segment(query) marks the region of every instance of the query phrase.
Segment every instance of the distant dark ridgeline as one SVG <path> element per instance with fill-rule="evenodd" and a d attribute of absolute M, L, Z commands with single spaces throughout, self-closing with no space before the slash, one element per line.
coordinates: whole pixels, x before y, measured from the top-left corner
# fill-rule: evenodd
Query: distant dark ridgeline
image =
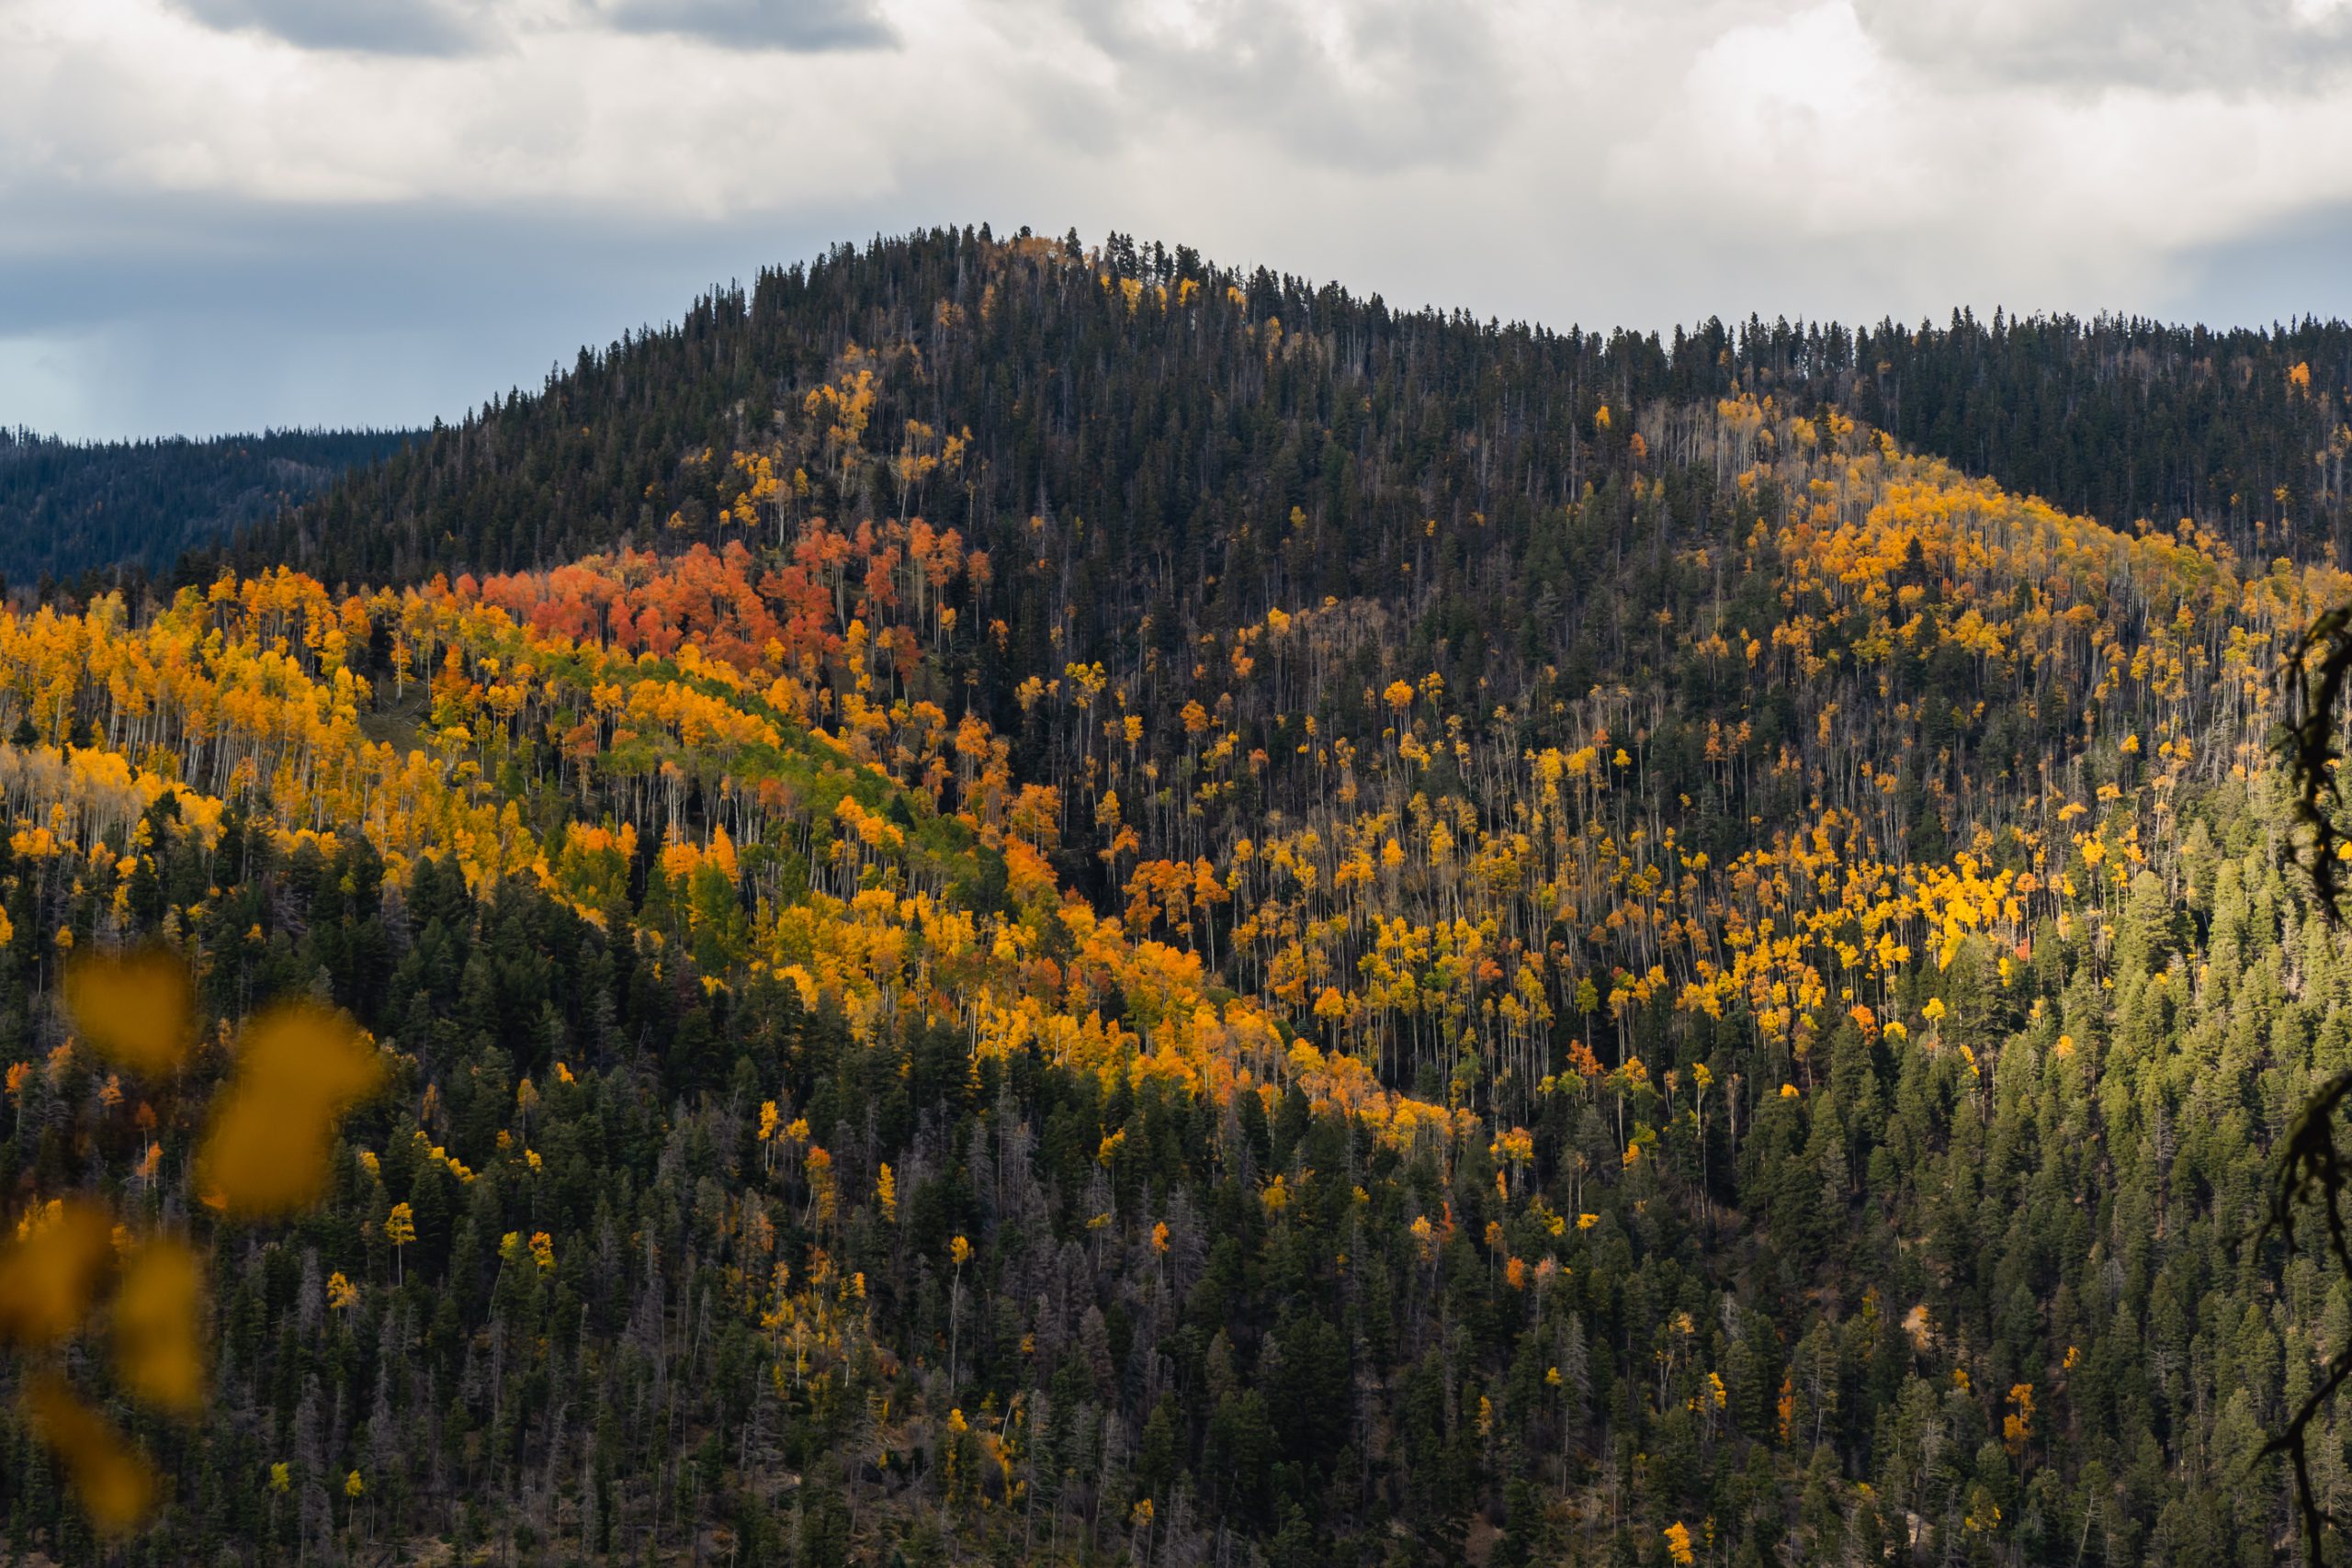
<path fill-rule="evenodd" d="M 269 431 L 260 434 L 112 442 L 71 442 L 25 430 L 0 429 L 0 571 L 12 584 L 29 585 L 47 579 L 70 583 L 83 574 L 118 565 L 163 572 L 189 551 L 218 545 L 232 534 L 316 495 L 352 470 L 390 456 L 413 438 L 413 433 L 393 431 Z"/>

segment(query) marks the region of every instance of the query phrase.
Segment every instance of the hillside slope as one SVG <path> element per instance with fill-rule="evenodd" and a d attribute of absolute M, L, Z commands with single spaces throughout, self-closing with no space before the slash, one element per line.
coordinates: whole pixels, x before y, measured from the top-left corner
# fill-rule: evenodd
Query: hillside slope
<path fill-rule="evenodd" d="M 1343 343 L 1231 296 L 1152 285 L 1036 245 L 979 256 L 969 311 L 922 305 L 923 338 L 843 345 L 766 427 L 664 460 L 662 551 L 611 547 L 530 570 L 428 573 L 422 531 L 319 535 L 325 552 L 383 553 L 390 587 L 341 587 L 277 565 L 175 595 L 0 617 L 0 1041 L 12 1116 L 0 1177 L 22 1204 L 97 1192 L 132 1231 L 186 1227 L 210 1278 L 210 1399 L 193 1427 L 150 1417 L 92 1338 L 69 1373 L 150 1455 L 164 1495 L 129 1551 L 158 1560 L 485 1549 L 520 1560 L 1269 1562 L 2268 1561 L 2290 1530 L 2283 1477 L 2259 1448 L 2342 1335 L 2352 1290 L 2258 1237 L 2269 1158 L 2313 1083 L 2352 1063 L 2352 951 L 2280 874 L 2272 673 L 2295 632 L 2352 585 L 2333 565 L 2242 556 L 2218 528 L 2111 528 L 1968 476 L 1832 409 L 1789 410 L 1766 389 L 1645 401 L 1600 386 L 1550 406 L 1413 327 L 1338 398 Z M 194 1168 L 231 1022 L 300 994 L 345 1007 L 373 1038 L 390 1089 L 345 1120 L 321 1205 L 277 1225 L 215 1212 Z M 55 990 L 74 955 L 152 939 L 191 964 L 207 1041 L 179 1077 L 147 1079 L 98 1055 Z M 1053 412 L 1018 463 L 910 409 L 944 361 L 989 364 L 988 334 L 1009 333 L 993 399 Z M 87 1556 L 87 1524 L 12 1404 L 0 1488 L 9 1542 Z M 639 473 L 571 466 L 563 439 L 506 451 L 493 470 L 565 476 L 546 537 L 589 538 Z M 1090 310 L 1091 354 L 1023 380 L 1026 310 Z M 490 480 L 448 491 L 494 537 L 540 538 Z M 1161 403 L 1106 404 L 1118 366 L 1188 366 Z M 1001 466 L 1048 480 L 1020 513 L 992 512 Z M 2340 1431 L 2319 1444 L 2324 1500 L 2346 1500 Z"/>

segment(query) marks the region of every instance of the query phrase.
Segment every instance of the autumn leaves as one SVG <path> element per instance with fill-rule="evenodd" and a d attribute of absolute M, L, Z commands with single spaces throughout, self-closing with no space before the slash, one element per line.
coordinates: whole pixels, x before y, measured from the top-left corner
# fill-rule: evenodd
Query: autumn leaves
<path fill-rule="evenodd" d="M 201 1410 L 207 1388 L 202 1266 L 189 1243 L 166 1230 L 138 1231 L 98 1201 L 78 1196 L 54 1199 L 28 1214 L 0 1258 L 0 1338 L 38 1359 L 23 1397 L 28 1423 L 61 1459 L 93 1524 L 108 1534 L 134 1527 L 153 1502 L 154 1481 L 140 1452 L 61 1370 L 66 1347 L 85 1337 L 106 1338 L 117 1391 L 140 1405 L 186 1418 Z M 195 1159 L 195 1187 L 205 1206 L 228 1218 L 266 1222 L 314 1203 L 325 1186 L 335 1128 L 344 1112 L 379 1088 L 382 1071 L 372 1046 L 345 1017 L 307 1000 L 278 1004 L 248 1020 L 237 1036 L 229 1080 L 214 1093 Z M 193 982 L 179 956 L 161 947 L 82 955 L 68 967 L 63 988 L 67 1012 L 92 1052 L 162 1091 L 185 1069 L 198 1032 Z"/>

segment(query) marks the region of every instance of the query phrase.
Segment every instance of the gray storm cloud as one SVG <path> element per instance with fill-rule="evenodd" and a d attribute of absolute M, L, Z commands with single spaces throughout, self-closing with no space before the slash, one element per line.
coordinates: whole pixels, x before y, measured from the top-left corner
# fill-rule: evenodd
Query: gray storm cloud
<path fill-rule="evenodd" d="M 2352 59 L 2352 7 L 2335 0 L 1856 0 L 1855 9 L 1866 30 L 1901 58 L 1927 71 L 1983 84 L 2024 82 L 2241 94 L 2274 91 L 2340 77 Z"/>
<path fill-rule="evenodd" d="M 489 35 L 475 9 L 435 0 L 179 0 L 183 11 L 203 24 L 218 29 L 257 32 L 303 48 L 427 57 L 464 53 L 482 46 Z"/>
<path fill-rule="evenodd" d="M 605 28 L 622 33 L 674 35 L 733 48 L 815 51 L 888 47 L 897 39 L 874 0 L 582 0 L 546 7 L 442 0 L 175 0 L 185 14 L 215 29 L 256 32 L 300 48 L 427 57 L 515 48 L 536 31 Z"/>
<path fill-rule="evenodd" d="M 876 5 L 867 0 L 592 0 L 590 14 L 623 31 L 669 33 L 702 39 L 716 43 L 802 51 L 884 48 L 896 44 L 896 37 Z"/>

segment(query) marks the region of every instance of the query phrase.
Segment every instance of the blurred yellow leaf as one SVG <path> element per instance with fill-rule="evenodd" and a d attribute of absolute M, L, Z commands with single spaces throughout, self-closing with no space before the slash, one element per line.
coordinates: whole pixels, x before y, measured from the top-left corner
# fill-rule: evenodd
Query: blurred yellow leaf
<path fill-rule="evenodd" d="M 98 1532 L 111 1535 L 125 1532 L 142 1519 L 153 1499 L 153 1482 L 146 1461 L 96 1412 L 85 1404 L 61 1378 L 45 1372 L 29 1383 L 24 1400 L 28 1420 L 36 1436 L 61 1457 L 82 1506 Z"/>
<path fill-rule="evenodd" d="M 175 1070 L 184 1057 L 195 1033 L 193 981 L 183 960 L 164 947 L 149 947 L 125 952 L 90 952 L 75 958 L 68 966 L 63 984 L 65 1000 L 78 1032 L 93 1048 L 114 1062 L 143 1075 L 161 1076 Z"/>
<path fill-rule="evenodd" d="M 381 1081 L 382 1066 L 347 1017 L 312 1003 L 298 1002 L 276 1008 L 248 1021 L 242 1032 L 235 1078 L 225 1089 L 198 1159 L 198 1186 L 208 1203 L 233 1213 L 251 1216 L 283 1214 L 313 1202 L 325 1184 L 334 1124 L 343 1112 L 372 1092 Z"/>
<path fill-rule="evenodd" d="M 202 1273 L 197 1257 L 183 1242 L 161 1237 L 143 1245 L 128 1259 L 115 1302 L 113 1325 L 117 1369 L 127 1390 L 146 1402 L 184 1415 L 200 1410 L 204 1397 L 205 1364 L 201 1319 Z"/>
<path fill-rule="evenodd" d="M 24 1234 L 0 1255 L 0 1337 L 43 1345 L 70 1337 L 80 1326 L 111 1258 L 112 1222 L 105 1209 L 81 1201 L 58 1204 L 34 1219 Z"/>

